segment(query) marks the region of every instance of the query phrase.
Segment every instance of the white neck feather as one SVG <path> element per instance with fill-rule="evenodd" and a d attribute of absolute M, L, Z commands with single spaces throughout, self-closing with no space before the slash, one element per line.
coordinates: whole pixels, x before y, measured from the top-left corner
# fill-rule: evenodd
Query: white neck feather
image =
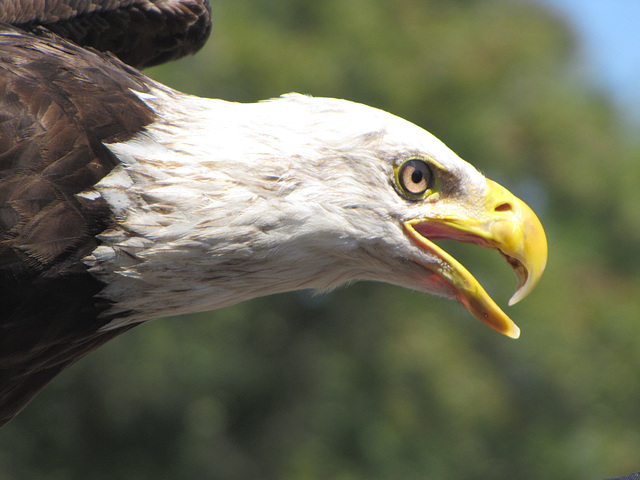
<path fill-rule="evenodd" d="M 355 279 L 378 279 L 383 271 L 387 281 L 393 281 L 394 266 L 381 260 L 394 255 L 378 255 L 377 249 L 389 250 L 388 238 L 402 237 L 401 221 L 389 221 L 389 214 L 401 200 L 389 185 L 393 167 L 385 158 L 414 153 L 405 151 L 407 143 L 435 157 L 453 155 L 444 145 L 419 128 L 384 112 L 344 101 L 289 95 L 275 100 L 253 104 L 240 104 L 199 98 L 163 89 L 140 95 L 159 115 L 160 120 L 130 141 L 108 145 L 122 163 L 96 186 L 96 191 L 113 207 L 119 226 L 100 236 L 103 244 L 84 260 L 92 272 L 108 284 L 102 295 L 115 303 L 112 311 L 134 312 L 117 324 L 135 322 L 161 316 L 216 308 L 271 293 L 308 288 L 327 289 Z M 391 130 L 396 141 L 388 142 Z"/>

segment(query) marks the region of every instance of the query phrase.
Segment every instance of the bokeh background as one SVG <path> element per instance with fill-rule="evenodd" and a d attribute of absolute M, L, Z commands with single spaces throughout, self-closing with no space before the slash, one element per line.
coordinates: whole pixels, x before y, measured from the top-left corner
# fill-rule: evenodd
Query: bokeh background
<path fill-rule="evenodd" d="M 326 0 L 213 0 L 214 30 L 211 40 L 197 56 L 147 72 L 155 78 L 189 93 L 250 102 L 291 91 L 350 99 L 383 108 L 432 131 L 460 155 L 528 202 L 541 217 L 548 235 L 550 255 L 546 274 L 532 295 L 507 311 L 523 331 L 516 342 L 488 329 L 456 303 L 382 284 L 362 283 L 321 296 L 300 292 L 259 299 L 219 311 L 150 322 L 111 342 L 58 377 L 24 412 L 0 431 L 0 479 L 257 479 L 309 480 L 448 479 L 600 479 L 640 470 L 640 154 L 637 121 L 585 66 L 583 38 L 564 11 L 534 0 Z M 498 255 L 471 246 L 454 250 L 502 306 L 515 288 L 515 277 Z"/>

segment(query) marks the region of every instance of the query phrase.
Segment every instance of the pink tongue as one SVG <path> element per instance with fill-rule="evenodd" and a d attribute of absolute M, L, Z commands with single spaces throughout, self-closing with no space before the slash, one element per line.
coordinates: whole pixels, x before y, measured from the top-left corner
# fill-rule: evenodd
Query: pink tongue
<path fill-rule="evenodd" d="M 425 222 L 414 224 L 413 227 L 420 235 L 430 240 L 436 240 L 440 239 L 453 240 L 475 244 L 485 248 L 489 247 L 488 242 L 484 239 L 478 236 L 435 221 L 425 221 Z"/>

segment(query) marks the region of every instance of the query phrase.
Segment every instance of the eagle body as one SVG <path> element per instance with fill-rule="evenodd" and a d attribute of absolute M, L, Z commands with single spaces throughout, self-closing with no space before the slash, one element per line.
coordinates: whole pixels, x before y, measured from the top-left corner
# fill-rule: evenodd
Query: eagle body
<path fill-rule="evenodd" d="M 426 131 L 389 113 L 353 102 L 292 94 L 249 105 L 186 95 L 155 82 L 111 54 L 84 47 L 46 31 L 27 32 L 20 20 L 20 28 L 0 23 L 0 425 L 13 418 L 52 377 L 90 351 L 141 322 L 166 315 L 207 310 L 274 293 L 309 288 L 326 290 L 356 280 L 382 281 L 459 300 L 480 320 L 513 337 L 519 331 L 463 266 L 431 241 L 448 238 L 498 249 L 512 265 L 520 280 L 515 302 L 532 290 L 546 263 L 546 239 L 537 218 L 519 199 L 489 180 Z M 165 7 L 169 2 L 121 1 L 130 17 L 133 11 Z M 190 11 L 209 13 L 208 4 L 184 0 Z"/>

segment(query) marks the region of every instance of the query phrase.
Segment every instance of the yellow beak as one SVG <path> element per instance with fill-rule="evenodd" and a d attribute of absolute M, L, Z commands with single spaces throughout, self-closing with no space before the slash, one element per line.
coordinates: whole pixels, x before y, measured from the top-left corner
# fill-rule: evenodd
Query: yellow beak
<path fill-rule="evenodd" d="M 487 179 L 487 191 L 484 204 L 479 213 L 469 217 L 450 216 L 435 218 L 419 218 L 403 222 L 407 233 L 420 247 L 436 255 L 443 262 L 436 272 L 453 290 L 456 297 L 472 314 L 492 328 L 512 338 L 519 338 L 520 331 L 513 321 L 501 310 L 467 269 L 451 256 L 430 240 L 449 239 L 477 244 L 481 246 L 498 250 L 513 268 L 519 280 L 518 286 L 508 305 L 514 304 L 529 294 L 538 282 L 546 266 L 547 254 L 547 242 L 542 225 L 531 209 L 523 202 L 497 183 Z"/>

